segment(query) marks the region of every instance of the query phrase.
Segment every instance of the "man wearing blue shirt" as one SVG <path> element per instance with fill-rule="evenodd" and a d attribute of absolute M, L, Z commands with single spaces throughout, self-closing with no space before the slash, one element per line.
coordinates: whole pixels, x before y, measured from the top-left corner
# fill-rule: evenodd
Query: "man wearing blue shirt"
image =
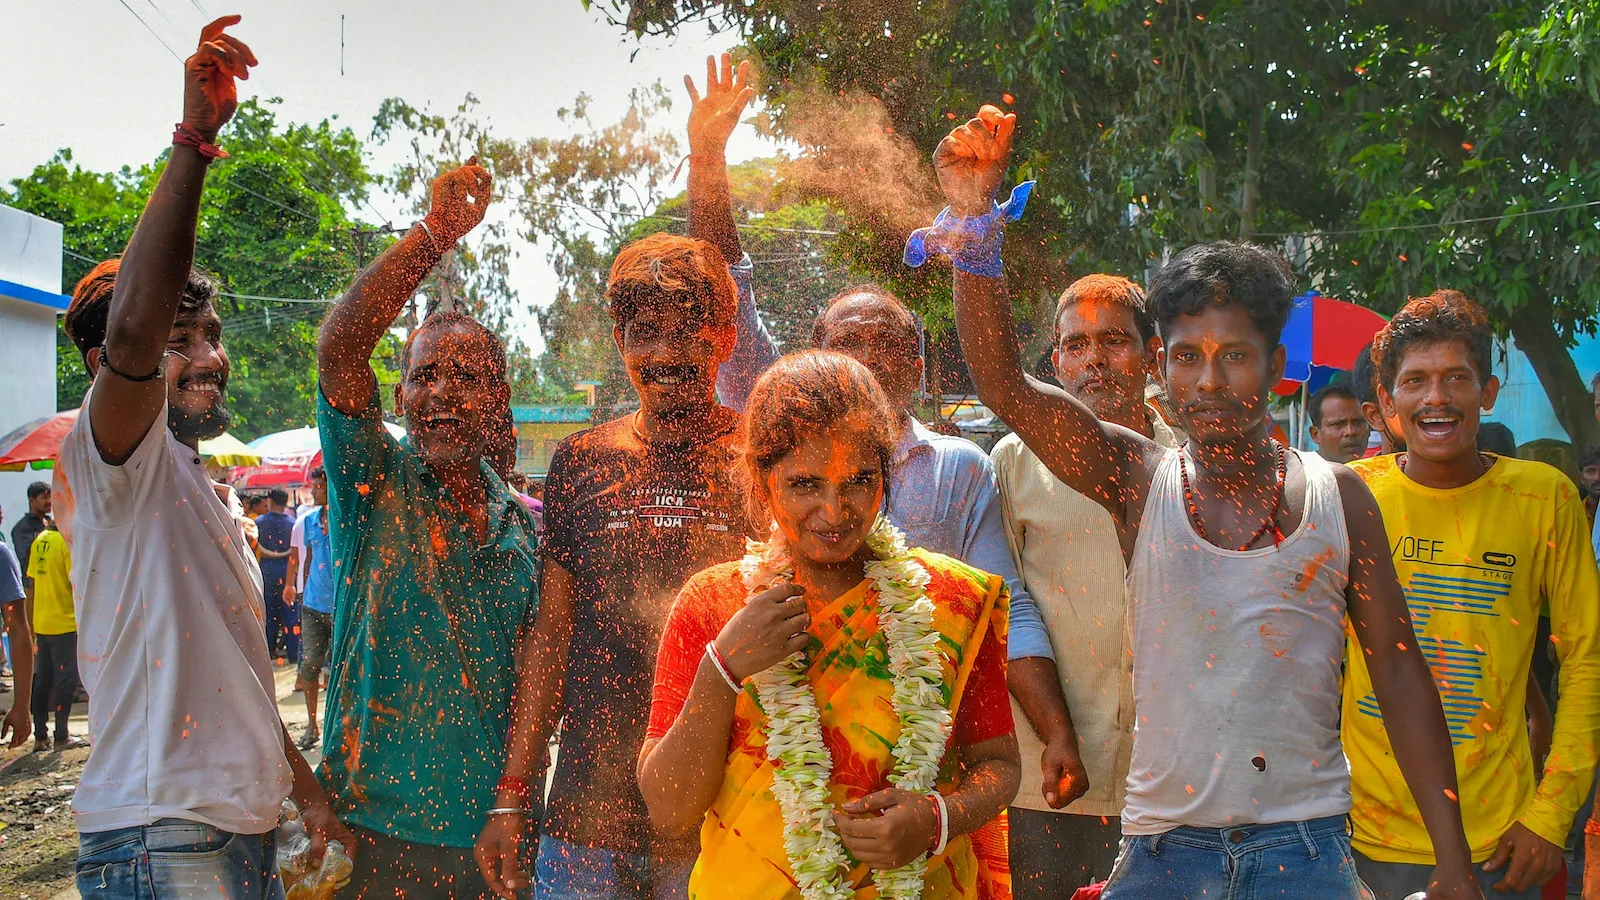
<path fill-rule="evenodd" d="M 283 599 L 286 606 L 293 607 L 298 599 L 300 603 L 301 654 L 297 676 L 297 689 L 303 692 L 308 713 L 308 726 L 298 745 L 303 751 L 315 747 L 320 740 L 318 701 L 322 672 L 327 660 L 332 634 L 332 615 L 334 610 L 333 567 L 326 511 L 327 485 L 325 468 L 318 466 L 309 475 L 314 504 L 297 522 L 292 545 L 304 553 L 290 555 L 288 575 L 283 588 Z M 304 588 L 299 590 L 302 571 Z"/>
<path fill-rule="evenodd" d="M 1062 807 L 1082 793 L 1082 777 L 1049 637 L 1038 610 L 1019 575 L 1007 541 L 994 468 L 982 450 L 966 439 L 935 434 L 906 411 L 924 376 L 920 324 L 902 302 L 881 287 L 868 284 L 847 289 L 830 300 L 814 325 L 814 346 L 848 354 L 870 369 L 901 416 L 901 438 L 893 460 L 887 513 L 911 545 L 942 553 L 1004 578 L 1011 593 L 1008 684 L 1023 711 L 1042 737 L 1050 734 L 1041 760 L 1024 763 L 1042 767 L 1042 792 L 1049 806 Z M 754 299 L 752 262 L 742 249 L 733 212 L 724 154 L 726 143 L 749 96 L 746 63 L 735 77 L 728 54 L 723 55 L 721 77 L 703 100 L 690 88 L 688 219 L 690 235 L 714 244 L 727 260 L 741 260 L 729 267 L 738 290 L 737 341 L 731 358 L 717 370 L 717 391 L 724 405 L 741 410 L 757 378 L 780 355 L 776 343 L 763 324 Z"/>

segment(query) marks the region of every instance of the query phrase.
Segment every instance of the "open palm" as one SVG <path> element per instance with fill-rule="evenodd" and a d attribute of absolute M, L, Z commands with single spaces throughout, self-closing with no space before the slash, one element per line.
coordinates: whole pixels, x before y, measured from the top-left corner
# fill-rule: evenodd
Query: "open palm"
<path fill-rule="evenodd" d="M 692 76 L 686 75 L 684 80 L 692 104 L 688 125 L 691 153 L 717 153 L 722 151 L 755 92 L 750 85 L 750 61 L 742 61 L 735 71 L 730 53 L 722 53 L 719 70 L 717 58 L 707 57 L 706 91 L 703 97 L 697 89 Z"/>

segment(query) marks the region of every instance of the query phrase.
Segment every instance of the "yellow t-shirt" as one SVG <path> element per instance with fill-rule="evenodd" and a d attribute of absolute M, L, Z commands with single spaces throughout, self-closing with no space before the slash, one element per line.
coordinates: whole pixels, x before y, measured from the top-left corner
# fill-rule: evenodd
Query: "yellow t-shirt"
<path fill-rule="evenodd" d="M 1502 834 L 1515 822 L 1561 846 L 1593 780 L 1600 715 L 1600 581 L 1582 502 L 1569 478 L 1546 464 L 1496 456 L 1487 474 L 1462 488 L 1443 490 L 1421 486 L 1401 472 L 1395 455 L 1351 462 L 1376 497 L 1419 644 L 1439 686 L 1454 752 L 1462 815 L 1474 862 L 1488 859 Z M 1393 754 L 1362 651 L 1351 635 L 1343 697 L 1342 735 L 1352 774 L 1354 848 L 1375 861 L 1432 865 L 1432 844 Z M 1546 770 L 1536 789 L 1525 715 L 1526 689 L 1540 611 L 1546 602 L 1561 666 L 1559 711 Z"/>
<path fill-rule="evenodd" d="M 71 560 L 68 544 L 59 531 L 48 529 L 39 534 L 32 546 L 28 566 L 28 574 L 34 581 L 33 625 L 35 633 L 43 635 L 58 635 L 76 631 L 72 589 L 69 577 Z"/>

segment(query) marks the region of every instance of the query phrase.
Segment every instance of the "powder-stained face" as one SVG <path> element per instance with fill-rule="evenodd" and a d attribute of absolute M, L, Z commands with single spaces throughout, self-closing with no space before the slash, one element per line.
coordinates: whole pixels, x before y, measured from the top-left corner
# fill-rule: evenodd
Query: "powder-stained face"
<path fill-rule="evenodd" d="M 497 403 L 497 393 L 507 390 L 504 380 L 497 374 L 492 344 L 494 338 L 478 329 L 451 325 L 421 330 L 412 341 L 406 374 L 396 389 L 397 405 L 406 418 L 409 442 L 431 464 L 460 464 L 474 462 L 484 456 L 490 436 L 487 417 Z"/>
<path fill-rule="evenodd" d="M 1446 462 L 1475 451 L 1481 412 L 1492 409 L 1499 390 L 1499 380 L 1492 375 L 1484 380 L 1473 365 L 1465 341 L 1446 340 L 1407 347 L 1401 355 L 1393 386 L 1379 384 L 1379 396 L 1385 418 L 1397 419 L 1409 452 L 1432 462 Z"/>
<path fill-rule="evenodd" d="M 654 415 L 682 415 L 714 403 L 716 369 L 732 354 L 733 327 L 716 328 L 708 325 L 691 305 L 665 302 L 645 304 L 626 325 L 614 328 L 614 337 L 633 385 L 645 410 Z"/>
<path fill-rule="evenodd" d="M 1059 336 L 1052 358 L 1058 379 L 1065 388 L 1103 419 L 1115 419 L 1143 405 L 1146 376 L 1153 368 L 1158 341 L 1154 340 L 1147 346 L 1140 336 L 1136 316 L 1126 305 L 1112 301 L 1090 299 L 1066 306 L 1060 311 L 1057 321 Z"/>
<path fill-rule="evenodd" d="M 765 484 L 766 499 L 778 527 L 797 556 L 819 565 L 841 564 L 858 555 L 882 505 L 884 493 L 884 473 L 877 452 L 845 430 L 835 429 L 833 434 L 814 434 L 802 438 L 796 448 L 776 463 L 767 473 Z"/>
<path fill-rule="evenodd" d="M 1270 389 L 1281 380 L 1287 355 L 1281 345 L 1272 347 L 1241 304 L 1218 303 L 1206 307 L 1199 315 L 1181 315 L 1168 327 L 1160 364 L 1165 372 L 1169 396 L 1182 427 L 1196 443 L 1233 440 L 1247 435 L 1253 429 L 1268 427 L 1268 397 Z"/>
<path fill-rule="evenodd" d="M 923 365 L 916 326 L 903 311 L 881 297 L 869 294 L 859 294 L 836 302 L 825 315 L 821 348 L 842 353 L 855 359 L 872 372 L 895 410 L 905 409 L 922 383 Z"/>

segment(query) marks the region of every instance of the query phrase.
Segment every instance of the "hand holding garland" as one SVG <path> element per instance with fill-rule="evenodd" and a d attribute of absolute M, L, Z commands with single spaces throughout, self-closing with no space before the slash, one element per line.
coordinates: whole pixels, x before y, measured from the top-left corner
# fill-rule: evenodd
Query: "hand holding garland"
<path fill-rule="evenodd" d="M 944 796 L 945 812 L 941 812 L 928 794 L 915 794 L 891 787 L 846 804 L 833 816 L 841 838 L 853 857 L 875 869 L 891 869 L 906 865 L 923 853 L 942 849 L 937 842 L 975 831 L 1004 811 L 1016 792 L 1021 776 L 1020 754 L 1014 735 L 1009 734 L 957 749 L 965 776 L 959 786 Z M 940 814 L 949 816 L 941 835 Z"/>

